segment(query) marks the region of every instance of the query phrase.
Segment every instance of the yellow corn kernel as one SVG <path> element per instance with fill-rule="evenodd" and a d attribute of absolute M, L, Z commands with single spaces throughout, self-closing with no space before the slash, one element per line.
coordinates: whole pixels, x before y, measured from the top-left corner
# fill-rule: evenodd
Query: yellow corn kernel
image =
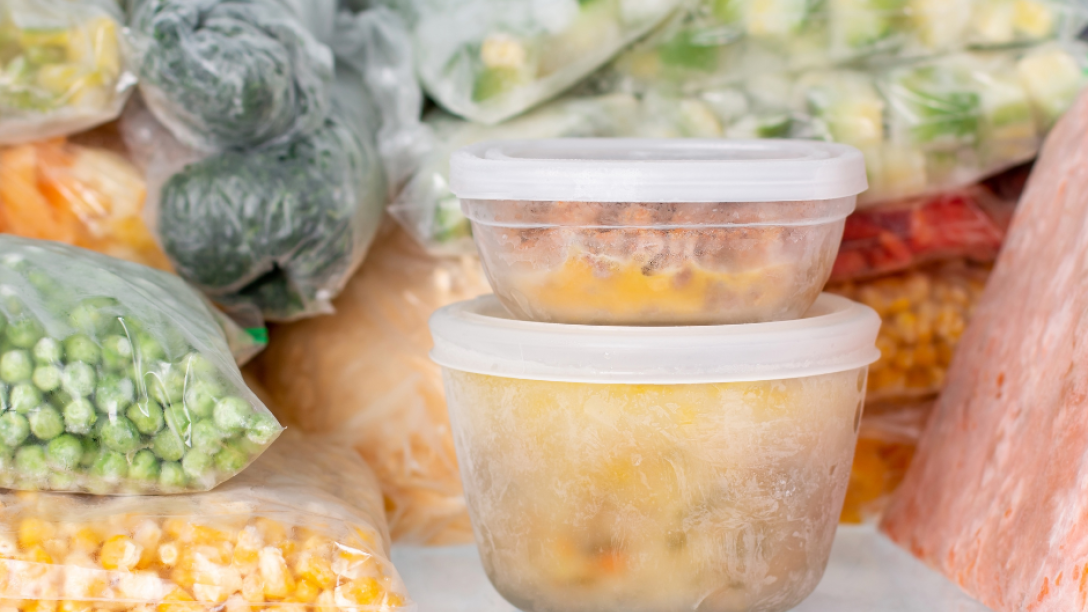
<path fill-rule="evenodd" d="M 321 589 L 328 589 L 336 583 L 336 574 L 332 571 L 331 563 L 317 552 L 311 550 L 303 553 L 295 567 L 295 572 L 301 579 L 309 581 L 316 585 Z"/>
<path fill-rule="evenodd" d="M 233 551 L 233 563 L 238 566 L 252 566 L 257 564 L 260 549 L 264 547 L 264 542 L 258 529 L 254 526 L 250 525 L 245 527 L 239 532 L 236 546 Z"/>
<path fill-rule="evenodd" d="M 383 590 L 379 582 L 370 576 L 352 581 L 344 586 L 338 587 L 337 590 L 342 597 L 355 604 L 360 605 L 370 605 L 379 603 L 382 600 Z"/>
<path fill-rule="evenodd" d="M 58 602 L 54 600 L 32 600 L 26 606 L 22 607 L 23 612 L 57 612 Z"/>
<path fill-rule="evenodd" d="M 46 540 L 52 538 L 56 532 L 53 525 L 38 518 L 29 517 L 21 520 L 18 529 L 18 538 L 19 546 L 24 549 L 41 544 Z"/>
<path fill-rule="evenodd" d="M 82 551 L 88 552 L 96 550 L 103 542 L 104 538 L 102 534 L 92 527 L 85 526 L 78 529 L 72 539 L 72 549 Z"/>
<path fill-rule="evenodd" d="M 184 519 L 178 518 L 170 518 L 163 521 L 162 528 L 165 536 L 171 539 L 181 541 L 191 541 L 194 529 L 193 525 Z"/>
<path fill-rule="evenodd" d="M 193 541 L 199 545 L 210 545 L 215 546 L 225 541 L 229 541 L 227 534 L 219 530 L 205 526 L 196 526 L 193 530 Z"/>
<path fill-rule="evenodd" d="M 924 343 L 917 346 L 914 353 L 913 363 L 920 367 L 931 367 L 937 364 L 937 352 L 933 345 L 929 343 Z"/>
<path fill-rule="evenodd" d="M 195 599 L 187 592 L 181 589 L 175 589 L 163 597 L 162 601 L 157 608 L 157 612 L 199 612 L 203 607 L 189 602 L 195 602 Z"/>
<path fill-rule="evenodd" d="M 35 544 L 26 550 L 22 556 L 22 560 L 28 562 L 46 564 L 53 564 L 53 559 L 48 553 L 43 546 L 39 544 Z"/>
<path fill-rule="evenodd" d="M 137 566 L 142 569 L 149 567 L 157 559 L 158 548 L 162 535 L 162 530 L 156 522 L 151 520 L 144 520 L 137 525 L 133 531 L 133 540 L 141 549 L 141 555 Z"/>
<path fill-rule="evenodd" d="M 275 547 L 267 546 L 260 551 L 258 566 L 260 575 L 263 581 L 263 593 L 266 598 L 276 600 L 285 599 L 294 589 L 294 581 L 281 550 Z"/>
<path fill-rule="evenodd" d="M 269 545 L 277 545 L 287 539 L 287 530 L 284 525 L 276 521 L 262 517 L 253 522 L 260 534 L 263 541 Z"/>
<path fill-rule="evenodd" d="M 311 581 L 306 579 L 302 579 L 298 583 L 293 593 L 284 601 L 292 603 L 310 603 L 314 602 L 322 591 L 318 585 Z"/>
<path fill-rule="evenodd" d="M 142 553 L 142 548 L 128 537 L 123 535 L 118 535 L 110 538 L 104 543 L 101 549 L 99 559 L 103 568 L 110 570 L 130 571 L 139 563 Z"/>
<path fill-rule="evenodd" d="M 185 568 L 175 568 L 170 572 L 170 577 L 173 582 L 179 586 L 186 589 L 191 589 L 196 582 L 194 573 L 192 570 Z"/>
<path fill-rule="evenodd" d="M 177 562 L 179 555 L 177 543 L 169 542 L 158 546 L 158 552 L 159 562 L 166 567 L 173 567 Z"/>
<path fill-rule="evenodd" d="M 317 598 L 315 608 L 314 607 L 315 612 L 337 612 L 338 608 L 333 591 L 323 591 Z"/>
<path fill-rule="evenodd" d="M 243 580 L 241 592 L 243 597 L 247 602 L 254 603 L 260 603 L 265 601 L 263 581 L 259 573 L 255 572 L 246 576 Z"/>
<path fill-rule="evenodd" d="M 86 601 L 80 601 L 64 600 L 66 601 L 61 601 L 58 607 L 58 612 L 92 612 L 93 608 L 92 602 Z"/>

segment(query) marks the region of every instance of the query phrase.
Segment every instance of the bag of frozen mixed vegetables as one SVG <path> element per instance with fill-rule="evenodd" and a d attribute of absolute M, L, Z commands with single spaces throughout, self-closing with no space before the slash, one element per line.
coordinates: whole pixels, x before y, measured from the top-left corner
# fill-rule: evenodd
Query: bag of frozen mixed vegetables
<path fill-rule="evenodd" d="M 565 91 L 612 58 L 617 52 L 664 20 L 680 4 L 680 0 L 380 0 L 395 9 L 411 23 L 417 71 L 427 92 L 448 111 L 480 123 L 494 124 L 514 116 Z"/>
<path fill-rule="evenodd" d="M 88 492 L 98 494 L 142 494 L 208 490 L 241 471 L 281 433 L 280 424 L 243 382 L 217 318 L 201 297 L 173 275 L 62 244 L 2 235 L 0 239 L 0 425 L 0 485 L 5 488 Z"/>
<path fill-rule="evenodd" d="M 806 0 L 694 0 L 643 43 L 620 55 L 609 68 L 610 78 L 623 80 L 626 86 L 637 89 L 654 88 L 689 91 L 728 84 L 762 74 L 823 69 L 848 64 L 888 65 L 973 49 L 997 48 L 1073 39 L 1088 22 L 1088 7 L 1077 0 L 832 0 L 827 2 Z"/>
<path fill-rule="evenodd" d="M 136 72 L 140 79 L 140 90 L 151 111 L 183 144 L 202 150 L 240 149 L 269 144 L 278 144 L 321 128 L 331 107 L 330 90 L 334 64 L 331 50 L 317 39 L 290 6 L 277 0 L 134 0 L 129 20 Z M 322 26 L 331 31 L 331 23 Z"/>
<path fill-rule="evenodd" d="M 117 118 L 136 80 L 128 69 L 120 8 L 111 0 L 0 0 L 0 144 L 15 144 L 74 133 Z"/>
<path fill-rule="evenodd" d="M 21 610 L 89 611 L 93 610 L 187 612 L 199 610 L 252 611 L 265 609 L 334 612 L 341 610 L 390 612 L 415 609 L 389 557 L 389 540 L 377 484 L 365 464 L 350 451 L 293 434 L 258 459 L 245 473 L 211 492 L 194 495 L 143 497 L 91 497 L 52 493 L 2 493 L 0 501 L 0 600 Z"/>

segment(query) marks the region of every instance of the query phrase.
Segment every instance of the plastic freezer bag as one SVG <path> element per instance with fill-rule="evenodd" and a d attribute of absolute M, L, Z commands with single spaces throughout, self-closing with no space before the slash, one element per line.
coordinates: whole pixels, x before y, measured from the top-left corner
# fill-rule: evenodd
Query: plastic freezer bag
<path fill-rule="evenodd" d="M 202 610 L 256 610 L 387 611 L 415 609 L 388 555 L 389 543 L 380 494 L 371 472 L 352 452 L 295 435 L 286 437 L 235 480 L 207 494 L 163 497 L 89 497 L 52 493 L 3 493 L 0 523 L 0 600 L 21 610 L 95 610 L 184 612 Z"/>
<path fill-rule="evenodd" d="M 462 213 L 459 199 L 449 190 L 448 176 L 450 155 L 458 148 L 486 140 L 568 137 L 597 137 L 635 135 L 641 116 L 640 100 L 631 95 L 613 94 L 593 97 L 569 98 L 558 100 L 497 126 L 487 126 L 464 121 L 440 111 L 429 114 L 426 123 L 434 131 L 434 144 L 421 158 L 415 171 L 389 207 L 390 214 L 421 244 L 431 252 L 440 255 L 470 254 L 475 252 L 470 224 Z"/>
<path fill-rule="evenodd" d="M 117 117 L 136 79 L 129 71 L 123 34 L 121 10 L 110 0 L 0 0 L 0 144 L 12 144 L 65 135 L 84 130 Z"/>
<path fill-rule="evenodd" d="M 213 311 L 176 276 L 57 243 L 0 235 L 0 310 L 3 333 L 0 346 L 0 486 L 7 488 L 89 492 L 97 494 L 137 494 L 209 490 L 242 470 L 280 434 L 281 426 L 244 383 Z"/>
<path fill-rule="evenodd" d="M 721 85 L 763 74 L 829 68 L 851 62 L 879 66 L 967 50 L 1039 43 L 1055 39 L 1072 40 L 1088 22 L 1088 7 L 1078 0 L 833 0 L 822 2 L 804 0 L 695 0 L 648 39 L 618 57 L 609 70 L 609 78 L 622 80 L 628 87 L 691 90 Z"/>
<path fill-rule="evenodd" d="M 495 125 L 567 90 L 667 17 L 682 2 L 673 0 L 383 0 L 412 22 L 417 71 L 426 91 L 448 111 L 477 122 Z"/>
<path fill-rule="evenodd" d="M 146 192 L 145 181 L 139 170 L 121 155 L 105 148 L 80 146 L 62 139 L 51 139 L 28 144 L 0 147 L 0 231 L 27 237 L 63 242 L 164 270 L 170 270 L 170 264 L 143 221 L 142 215 Z"/>
<path fill-rule="evenodd" d="M 831 276 L 833 281 L 864 279 L 901 271 L 933 261 L 967 258 L 979 262 L 993 262 L 1003 243 L 1008 222 L 1016 205 L 1016 199 L 1003 199 L 986 186 L 978 185 L 972 187 L 932 197 L 907 200 L 858 211 L 847 218 L 843 238 Z"/>
<path fill-rule="evenodd" d="M 381 236 L 367 259 L 336 302 L 336 314 L 273 328 L 271 346 L 254 364 L 273 399 L 287 412 L 280 417 L 308 431 L 334 433 L 356 449 L 375 470 L 385 495 L 392 534 L 395 541 L 436 544 L 464 543 L 473 540 L 452 440 L 440 369 L 427 355 L 433 344 L 426 322 L 436 308 L 490 292 L 478 260 L 472 257 L 436 259 L 425 254 L 404 232 L 399 231 Z"/>
<path fill-rule="evenodd" d="M 315 37 L 288 5 L 277 0 L 136 0 L 130 10 L 130 32 L 141 93 L 154 114 L 182 143 L 203 150 L 240 149 L 283 142 L 321 128 L 331 108 L 330 88 L 334 69 L 332 51 Z"/>
<path fill-rule="evenodd" d="M 900 403 L 879 403 L 867 405 L 862 418 L 843 510 L 839 523 L 854 524 L 877 522 L 889 500 L 904 478 L 935 401 L 931 398 Z"/>
<path fill-rule="evenodd" d="M 870 367 L 866 402 L 925 397 L 939 392 L 943 387 L 954 352 L 986 284 L 989 274 L 989 266 L 954 261 L 936 264 L 885 277 L 864 281 L 829 284 L 826 290 L 865 304 L 877 311 L 884 321 L 876 342 L 882 357 Z"/>

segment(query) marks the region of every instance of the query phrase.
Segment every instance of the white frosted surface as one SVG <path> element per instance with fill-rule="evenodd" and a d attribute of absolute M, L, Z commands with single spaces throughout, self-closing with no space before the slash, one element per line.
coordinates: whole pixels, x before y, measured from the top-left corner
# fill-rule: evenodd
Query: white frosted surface
<path fill-rule="evenodd" d="M 989 612 L 989 609 L 962 593 L 955 585 L 922 564 L 877 533 L 872 526 L 839 528 L 829 565 L 819 588 L 793 612 Z M 483 570 L 474 546 L 435 548 L 396 546 L 393 551 L 393 560 L 421 612 L 516 612 L 515 608 L 505 602 L 491 586 Z"/>

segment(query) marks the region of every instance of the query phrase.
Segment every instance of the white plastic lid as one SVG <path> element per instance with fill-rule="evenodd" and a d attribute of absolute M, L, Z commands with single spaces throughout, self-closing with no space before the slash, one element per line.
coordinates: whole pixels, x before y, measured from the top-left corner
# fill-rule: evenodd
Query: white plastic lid
<path fill-rule="evenodd" d="M 460 199 L 546 201 L 629 202 L 761 202 L 827 200 L 855 196 L 868 188 L 864 160 L 860 151 L 848 145 L 802 140 L 564 138 L 560 139 L 493 141 L 477 143 L 453 152 L 450 163 L 450 188 Z"/>
<path fill-rule="evenodd" d="M 851 370 L 871 364 L 881 356 L 874 344 L 882 321 L 873 309 L 832 294 L 822 294 L 803 319 L 789 321 L 740 325 L 673 327 L 632 327 L 572 325 L 514 320 L 493 295 L 444 307 L 431 316 L 430 325 L 435 345 L 430 355 L 437 364 L 455 370 L 510 378 L 567 382 L 639 384 L 686 384 L 790 379 Z"/>

